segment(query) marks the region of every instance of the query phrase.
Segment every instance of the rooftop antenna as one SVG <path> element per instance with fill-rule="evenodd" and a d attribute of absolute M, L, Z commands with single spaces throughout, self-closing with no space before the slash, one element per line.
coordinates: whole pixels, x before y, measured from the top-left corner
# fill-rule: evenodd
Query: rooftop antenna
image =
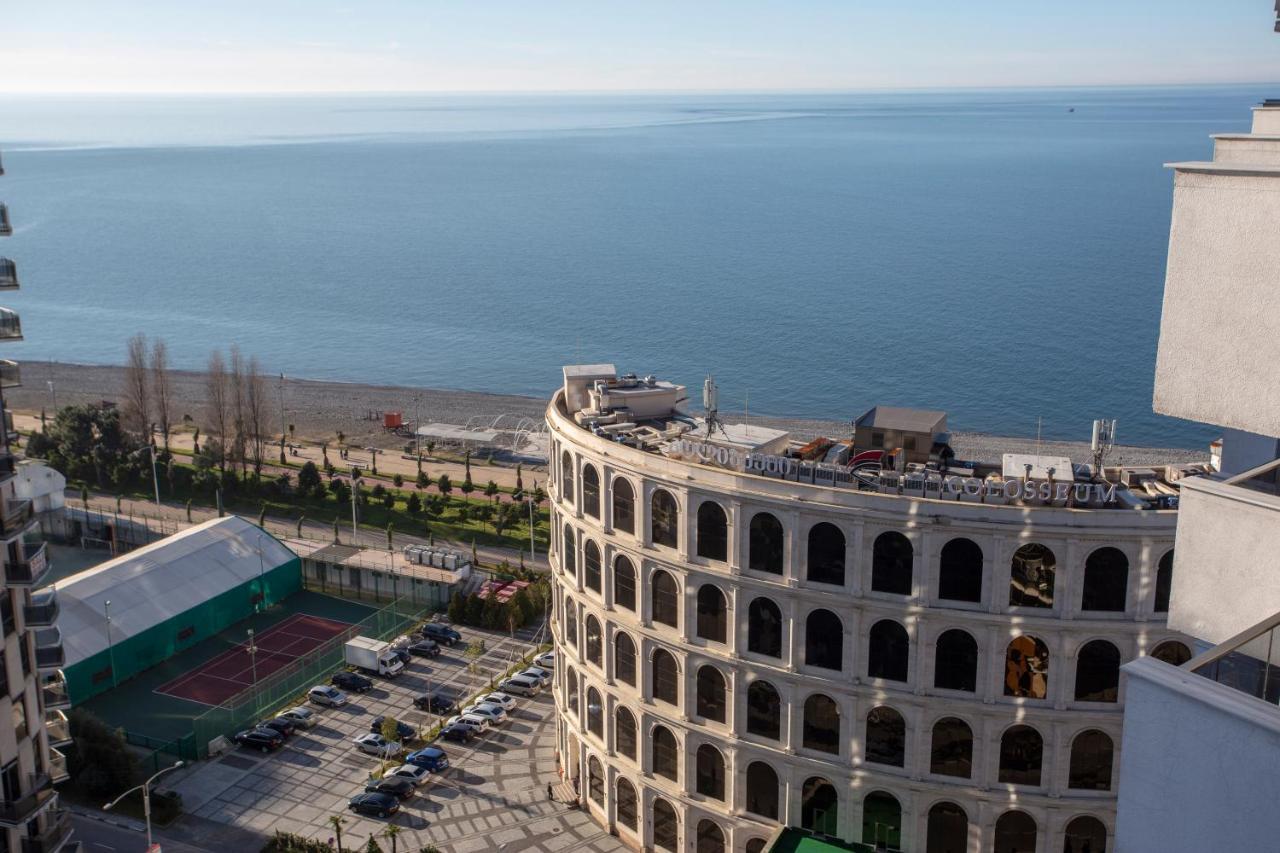
<path fill-rule="evenodd" d="M 1094 419 L 1093 424 L 1091 447 L 1093 454 L 1095 470 L 1098 476 L 1102 477 L 1104 459 L 1114 446 L 1116 419 Z"/>
<path fill-rule="evenodd" d="M 718 414 L 718 390 L 712 376 L 708 373 L 703 386 L 703 405 L 706 413 L 707 437 L 710 437 L 716 425 L 720 425 Z"/>

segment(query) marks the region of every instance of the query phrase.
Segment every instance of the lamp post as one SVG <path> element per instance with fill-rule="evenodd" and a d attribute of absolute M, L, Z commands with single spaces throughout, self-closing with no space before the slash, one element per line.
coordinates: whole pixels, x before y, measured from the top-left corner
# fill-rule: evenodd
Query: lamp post
<path fill-rule="evenodd" d="M 160 496 L 158 484 L 157 465 L 154 442 L 149 445 L 151 467 L 152 469 L 155 502 L 158 508 L 160 505 Z"/>
<path fill-rule="evenodd" d="M 151 826 L 150 793 L 150 785 L 161 775 L 184 766 L 185 762 L 180 760 L 171 766 L 162 769 L 153 775 L 140 785 L 130 789 L 121 794 L 115 799 L 103 806 L 103 811 L 109 811 L 124 798 L 135 791 L 142 790 L 147 839 L 147 848 L 150 852 L 153 848 L 153 843 Z"/>
<path fill-rule="evenodd" d="M 353 465 L 352 472 L 351 501 L 352 523 L 353 530 L 352 534 L 354 546 L 359 547 L 358 538 L 357 513 L 357 493 L 359 489 L 359 476 L 358 471 Z"/>
<path fill-rule="evenodd" d="M 256 714 L 258 703 L 258 694 L 256 672 L 256 654 L 258 650 L 254 640 L 254 631 L 251 627 L 247 632 L 248 639 L 247 650 L 250 656 L 251 662 L 251 675 L 254 692 L 254 698 L 255 712 Z"/>
<path fill-rule="evenodd" d="M 110 600 L 104 600 L 104 612 L 106 623 L 106 630 L 109 654 L 109 664 L 112 674 L 113 690 L 117 685 L 117 678 L 114 666 L 114 659 L 113 642 L 111 632 L 111 621 L 109 609 L 111 602 Z"/>

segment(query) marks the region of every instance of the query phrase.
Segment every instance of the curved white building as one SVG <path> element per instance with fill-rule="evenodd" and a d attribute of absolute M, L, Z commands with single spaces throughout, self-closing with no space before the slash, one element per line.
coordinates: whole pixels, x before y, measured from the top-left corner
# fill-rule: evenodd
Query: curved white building
<path fill-rule="evenodd" d="M 676 851 L 760 851 L 779 826 L 796 826 L 842 840 L 923 852 L 1102 853 L 1113 846 L 1115 778 L 1124 695 L 1120 664 L 1152 652 L 1177 660 L 1190 653 L 1165 624 L 1176 513 L 1122 487 L 1110 500 L 1049 482 L 1041 506 L 1033 497 L 1005 502 L 1008 493 L 1035 495 L 1042 484 L 1014 483 L 1007 492 L 975 476 L 921 488 L 911 474 L 859 480 L 842 467 L 789 462 L 787 435 L 756 427 L 713 427 L 676 411 L 683 387 L 615 376 L 610 365 L 565 369 L 566 384 L 549 405 L 558 726 L 559 761 L 593 818 L 639 848 Z"/>

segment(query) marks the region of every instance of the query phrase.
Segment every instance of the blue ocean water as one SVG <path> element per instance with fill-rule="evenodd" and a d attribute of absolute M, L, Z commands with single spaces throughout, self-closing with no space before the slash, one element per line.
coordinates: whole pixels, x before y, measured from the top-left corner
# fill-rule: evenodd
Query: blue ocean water
<path fill-rule="evenodd" d="M 1046 437 L 1086 438 L 1093 417 L 1116 417 L 1122 442 L 1203 445 L 1213 431 L 1150 413 L 1173 179 L 1162 163 L 1211 156 L 1210 133 L 1247 130 L 1251 107 L 1277 86 L 1223 87 L 903 93 L 725 95 L 0 98 L 1 200 L 8 203 L 17 232 L 0 249 L 19 262 L 24 288 L 6 301 L 21 313 L 27 337 L 13 357 L 120 364 L 130 334 L 165 336 L 178 367 L 201 367 L 211 349 L 236 342 L 272 370 L 302 377 L 538 394 L 553 388 L 566 361 L 615 361 L 620 368 L 696 384 L 713 372 L 725 410 L 847 419 L 878 403 L 943 408 L 953 428 L 1033 435 L 1039 418 Z"/>

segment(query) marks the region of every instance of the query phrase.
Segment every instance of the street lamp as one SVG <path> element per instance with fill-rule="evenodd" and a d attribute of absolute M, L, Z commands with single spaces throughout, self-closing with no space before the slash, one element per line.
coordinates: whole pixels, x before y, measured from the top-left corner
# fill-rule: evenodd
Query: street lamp
<path fill-rule="evenodd" d="M 150 786 L 157 778 L 165 773 L 184 766 L 185 762 L 180 760 L 171 766 L 162 769 L 153 775 L 142 784 L 126 791 L 110 802 L 103 806 L 103 811 L 109 811 L 125 797 L 137 790 L 142 791 L 147 838 L 147 850 L 153 849 L 153 845 L 151 825 L 150 794 Z"/>
<path fill-rule="evenodd" d="M 157 463 L 154 443 L 149 443 L 150 459 L 153 476 L 153 481 L 155 501 L 158 508 L 161 504 L 158 484 Z"/>
<path fill-rule="evenodd" d="M 106 630 L 109 653 L 109 664 L 111 669 L 113 685 L 113 690 L 117 685 L 117 678 L 114 666 L 114 659 L 113 644 L 111 632 L 111 621 L 109 609 L 111 602 L 110 600 L 104 600 L 104 612 L 106 623 Z"/>
<path fill-rule="evenodd" d="M 256 654 L 258 649 L 254 641 L 254 631 L 251 627 L 247 632 L 248 639 L 247 650 L 250 656 L 251 664 L 252 683 L 254 691 L 255 705 L 255 713 L 257 708 L 258 691 L 256 684 L 257 680 L 256 675 Z"/>

